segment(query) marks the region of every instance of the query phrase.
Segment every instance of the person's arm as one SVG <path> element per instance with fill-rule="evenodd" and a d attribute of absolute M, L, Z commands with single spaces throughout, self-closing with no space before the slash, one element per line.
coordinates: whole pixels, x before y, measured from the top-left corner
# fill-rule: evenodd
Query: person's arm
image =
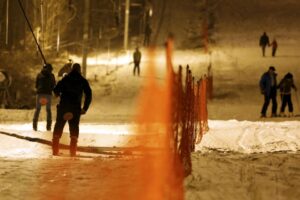
<path fill-rule="evenodd" d="M 92 100 L 92 91 L 89 84 L 87 80 L 86 79 L 84 85 L 83 90 L 85 95 L 84 104 L 81 114 L 85 114 L 87 111 L 89 107 Z"/>
<path fill-rule="evenodd" d="M 56 83 L 55 77 L 52 73 L 51 76 L 51 83 L 52 89 L 55 87 Z"/>
<path fill-rule="evenodd" d="M 293 87 L 295 91 L 297 91 L 297 87 L 295 85 L 293 79 L 292 81 L 292 89 Z"/>
<path fill-rule="evenodd" d="M 56 96 L 60 96 L 62 85 L 62 81 L 59 81 L 55 87 L 54 87 L 53 91 L 55 95 Z"/>
<path fill-rule="evenodd" d="M 283 83 L 284 79 L 283 78 L 277 86 L 277 89 L 280 89 Z"/>
<path fill-rule="evenodd" d="M 262 42 L 262 38 L 260 38 L 259 42 L 259 46 L 262 46 L 263 40 Z"/>
<path fill-rule="evenodd" d="M 36 78 L 35 86 L 36 90 L 38 89 L 39 81 L 39 75 L 37 75 Z"/>
<path fill-rule="evenodd" d="M 266 93 L 265 92 L 266 83 L 266 79 L 265 74 L 261 77 L 259 84 L 261 91 L 262 94 Z"/>

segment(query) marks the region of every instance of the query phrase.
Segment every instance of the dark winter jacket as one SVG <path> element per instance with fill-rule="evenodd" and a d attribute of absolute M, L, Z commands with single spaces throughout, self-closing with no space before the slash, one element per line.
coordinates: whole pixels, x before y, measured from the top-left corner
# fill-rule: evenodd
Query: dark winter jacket
<path fill-rule="evenodd" d="M 259 42 L 260 46 L 265 46 L 269 45 L 269 37 L 264 33 L 260 38 L 260 44 Z"/>
<path fill-rule="evenodd" d="M 72 71 L 67 75 L 60 81 L 59 81 L 54 89 L 54 93 L 58 96 L 60 96 L 60 101 L 59 105 L 65 107 L 73 108 L 77 109 L 81 109 L 82 99 L 83 93 L 85 94 L 85 98 L 83 108 L 86 112 L 87 111 L 91 102 L 92 98 L 92 92 L 90 86 L 88 82 L 79 72 L 75 71 Z"/>
<path fill-rule="evenodd" d="M 44 67 L 41 71 L 37 76 L 36 81 L 36 86 L 37 94 L 49 94 L 51 95 L 56 83 L 55 78 L 52 72 L 48 69 Z"/>
<path fill-rule="evenodd" d="M 280 82 L 278 86 L 279 90 L 280 88 L 280 93 L 284 95 L 287 94 L 291 94 L 291 90 L 292 88 L 296 89 L 296 87 L 295 87 L 292 74 L 289 73 L 285 75 L 285 76 Z"/>
<path fill-rule="evenodd" d="M 269 72 L 265 72 L 262 76 L 259 83 L 261 91 L 264 95 L 269 96 L 271 95 L 271 91 L 275 93 L 272 94 L 276 95 L 277 82 L 276 78 L 277 74 L 274 73 L 273 80 L 273 86 L 272 83 L 272 78 Z"/>
<path fill-rule="evenodd" d="M 141 52 L 139 51 L 135 51 L 133 55 L 134 63 L 140 63 L 141 57 Z"/>

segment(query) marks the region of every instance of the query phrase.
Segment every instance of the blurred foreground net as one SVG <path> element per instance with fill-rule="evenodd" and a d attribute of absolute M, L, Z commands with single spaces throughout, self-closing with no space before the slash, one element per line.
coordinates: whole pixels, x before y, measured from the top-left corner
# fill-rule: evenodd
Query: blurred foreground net
<path fill-rule="evenodd" d="M 167 70 L 166 77 L 163 83 L 159 82 L 155 79 L 154 60 L 154 49 L 149 49 L 149 63 L 147 75 L 147 81 L 140 94 L 137 122 L 138 126 L 137 130 L 137 134 L 143 134 L 145 137 L 140 141 L 140 145 L 147 148 L 150 147 L 156 150 L 146 152 L 140 162 L 141 172 L 141 179 L 143 180 L 144 190 L 140 191 L 140 195 L 147 200 L 164 200 L 168 199 L 173 200 L 179 200 L 183 199 L 183 181 L 184 177 L 190 174 L 192 169 L 191 154 L 195 148 L 195 144 L 200 142 L 204 133 L 208 131 L 207 114 L 207 84 L 208 80 L 205 76 L 196 83 L 188 66 L 186 69 L 185 80 L 182 72 L 183 70 L 180 65 L 179 71 L 175 74 L 172 64 L 172 56 L 173 40 L 169 39 L 166 46 L 166 54 Z"/>

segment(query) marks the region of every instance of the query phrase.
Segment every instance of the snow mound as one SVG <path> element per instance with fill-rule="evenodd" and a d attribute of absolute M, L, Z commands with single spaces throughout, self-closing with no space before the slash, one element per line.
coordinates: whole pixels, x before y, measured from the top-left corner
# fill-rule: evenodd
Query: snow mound
<path fill-rule="evenodd" d="M 300 121 L 272 122 L 261 122 L 239 121 L 235 120 L 223 121 L 216 120 L 212 121 L 210 119 L 209 124 L 210 130 L 203 138 L 200 144 L 195 147 L 197 151 L 205 152 L 213 150 L 220 151 L 229 151 L 243 153 L 260 153 L 273 152 L 288 151 L 295 152 L 300 150 Z"/>

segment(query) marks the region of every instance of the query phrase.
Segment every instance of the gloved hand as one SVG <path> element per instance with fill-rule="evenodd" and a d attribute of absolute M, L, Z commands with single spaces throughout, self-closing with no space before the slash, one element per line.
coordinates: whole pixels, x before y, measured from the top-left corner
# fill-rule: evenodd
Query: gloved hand
<path fill-rule="evenodd" d="M 82 109 L 81 110 L 81 115 L 82 115 L 86 114 L 86 110 Z"/>

